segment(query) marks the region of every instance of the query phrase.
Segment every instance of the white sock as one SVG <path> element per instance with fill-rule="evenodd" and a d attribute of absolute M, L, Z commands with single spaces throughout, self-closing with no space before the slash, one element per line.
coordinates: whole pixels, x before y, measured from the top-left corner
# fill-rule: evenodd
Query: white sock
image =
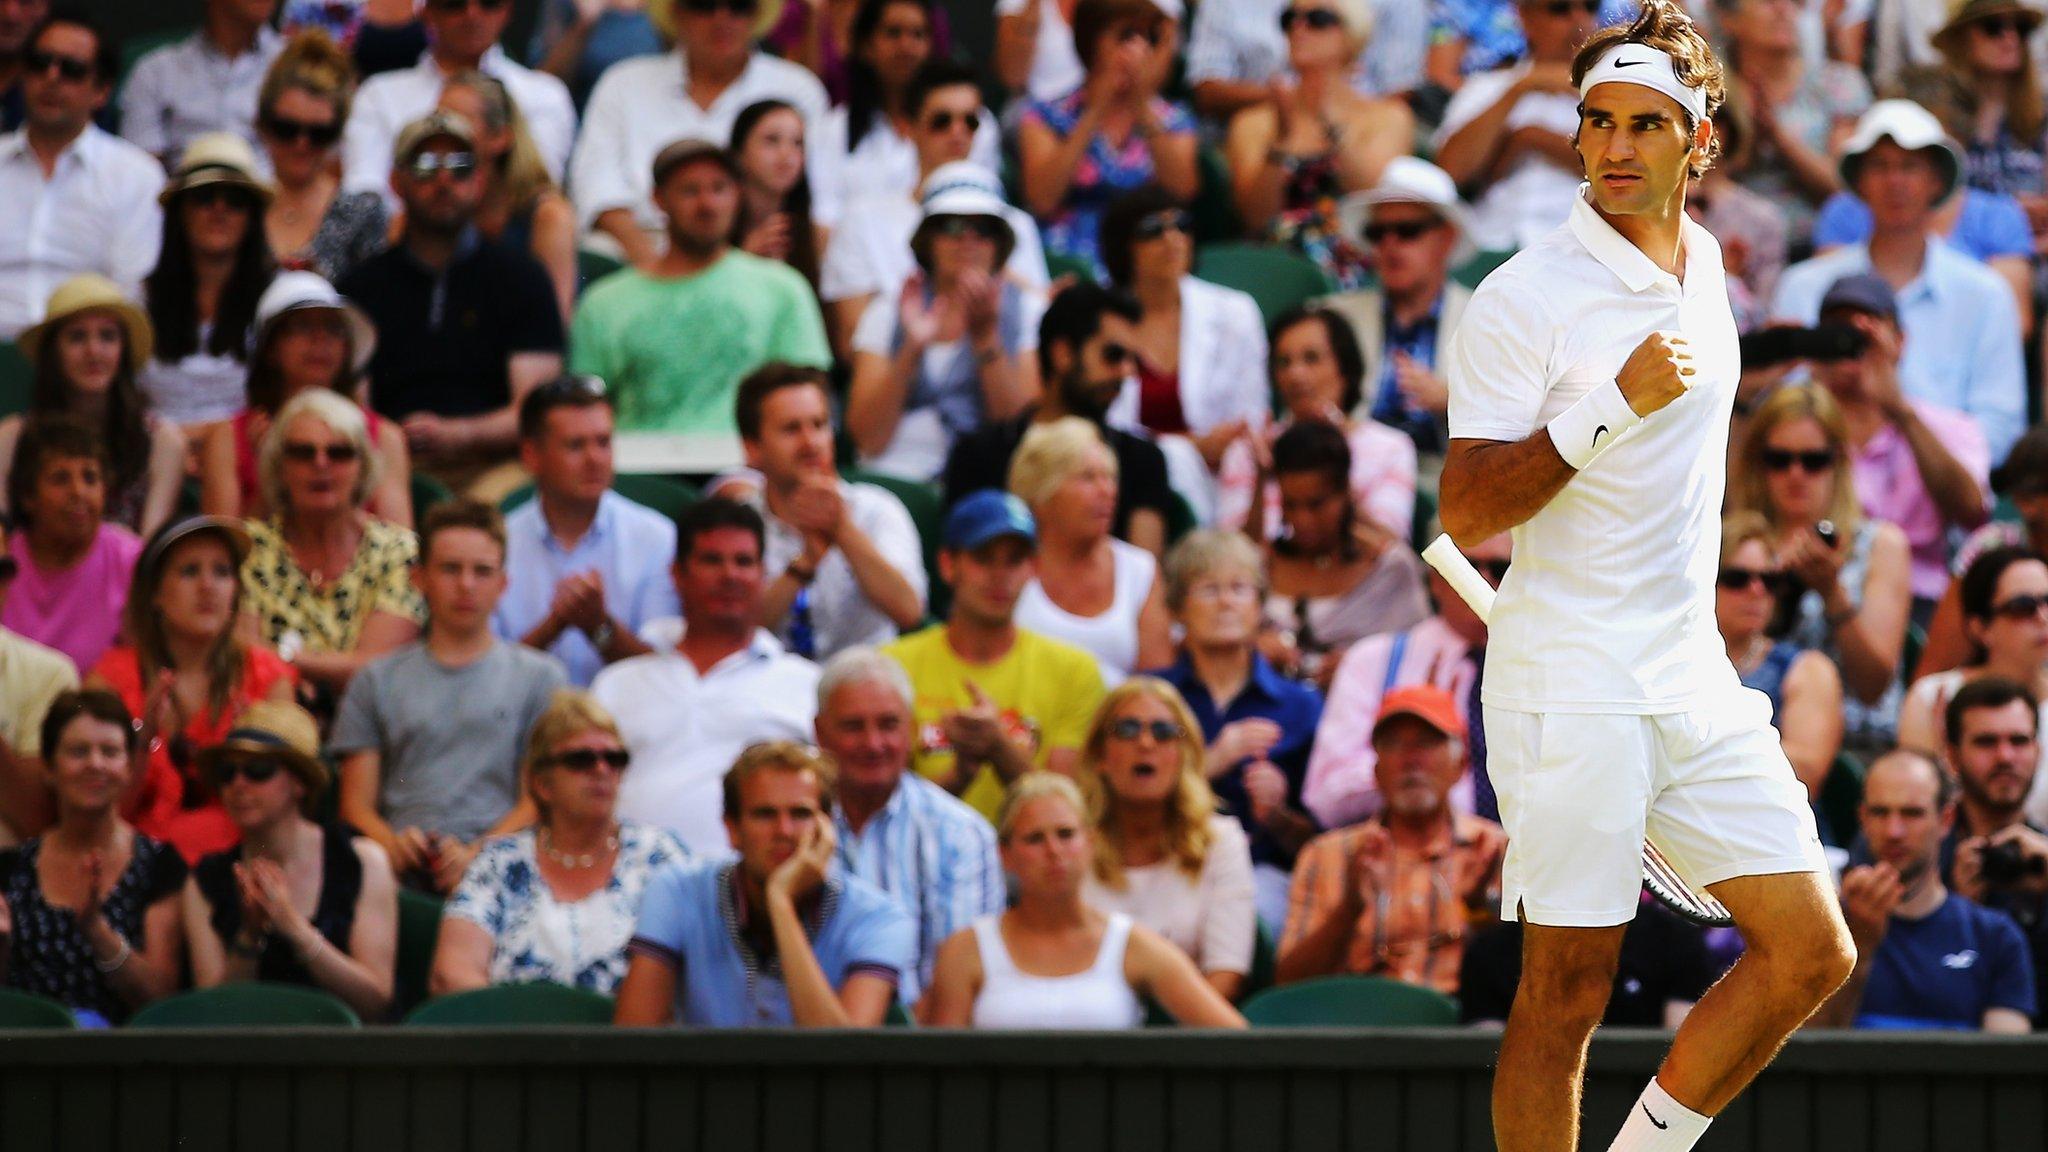
<path fill-rule="evenodd" d="M 1713 1118 L 1697 1114 L 1676 1101 L 1653 1078 L 1631 1111 L 1614 1141 L 1609 1147 L 1609 1152 L 1691 1152 Z"/>

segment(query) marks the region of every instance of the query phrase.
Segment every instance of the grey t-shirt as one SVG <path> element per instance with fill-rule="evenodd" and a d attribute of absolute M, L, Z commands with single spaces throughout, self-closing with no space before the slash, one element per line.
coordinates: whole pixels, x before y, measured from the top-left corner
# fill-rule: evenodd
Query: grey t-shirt
<path fill-rule="evenodd" d="M 445 667 L 429 654 L 424 642 L 414 642 L 361 668 L 354 676 L 344 696 L 329 744 L 336 756 L 375 750 L 381 757 L 380 811 L 393 828 L 415 826 L 473 841 L 505 815 L 519 800 L 520 765 L 528 732 L 554 691 L 566 685 L 566 673 L 553 658 L 516 644 L 497 642 L 486 655 L 462 667 Z"/>

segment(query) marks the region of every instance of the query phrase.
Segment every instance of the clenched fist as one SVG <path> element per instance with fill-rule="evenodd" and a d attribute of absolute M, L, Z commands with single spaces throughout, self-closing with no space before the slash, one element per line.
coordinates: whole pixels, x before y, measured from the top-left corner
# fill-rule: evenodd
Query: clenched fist
<path fill-rule="evenodd" d="M 1684 336 L 1674 332 L 1660 331 L 1651 334 L 1633 351 L 1615 379 L 1624 398 L 1639 417 L 1646 418 L 1672 403 L 1688 391 L 1695 372 L 1688 343 Z"/>

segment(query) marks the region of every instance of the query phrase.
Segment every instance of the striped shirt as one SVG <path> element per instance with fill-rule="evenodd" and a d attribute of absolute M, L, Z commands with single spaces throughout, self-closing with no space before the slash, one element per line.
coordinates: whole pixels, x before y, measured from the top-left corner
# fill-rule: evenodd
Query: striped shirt
<path fill-rule="evenodd" d="M 983 915 L 1001 912 L 1005 906 L 1005 884 L 992 825 L 980 814 L 938 786 L 907 770 L 887 803 L 857 833 L 848 825 L 842 805 L 834 808 L 838 861 L 847 873 L 885 892 L 914 919 L 917 931 L 916 965 L 900 979 L 899 998 L 905 1004 L 914 1003 L 931 979 L 939 944 Z"/>

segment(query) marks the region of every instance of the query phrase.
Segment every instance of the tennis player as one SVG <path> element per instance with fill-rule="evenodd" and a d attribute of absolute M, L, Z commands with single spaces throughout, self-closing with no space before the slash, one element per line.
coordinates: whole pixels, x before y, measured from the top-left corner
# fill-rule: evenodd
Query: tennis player
<path fill-rule="evenodd" d="M 1525 922 L 1523 977 L 1503 1039 L 1492 1105 L 1501 1152 L 1568 1152 L 1575 1149 L 1586 1046 L 1608 1000 L 1623 932 L 1637 909 L 1646 830 L 1687 882 L 1727 906 L 1749 944 L 1743 959 L 1693 1008 L 1610 1152 L 1685 1152 L 1853 968 L 1853 946 L 1835 902 L 1806 795 L 1780 749 L 1765 696 L 1741 687 L 1716 631 L 1713 600 L 1729 426 L 1740 364 L 1718 243 L 1684 213 L 1686 193 L 1717 155 L 1710 117 L 1723 98 L 1723 73 L 1708 44 L 1670 0 L 1647 0 L 1634 23 L 1595 33 L 1571 66 L 1581 103 L 1575 145 L 1589 181 L 1565 224 L 1503 265 L 1474 293 L 1448 358 L 1450 449 L 1441 481 L 1441 523 L 1465 546 L 1512 528 L 1515 558 L 1492 612 L 1482 692 L 1490 772 L 1510 840 L 1503 875 L 1503 915 Z"/>

